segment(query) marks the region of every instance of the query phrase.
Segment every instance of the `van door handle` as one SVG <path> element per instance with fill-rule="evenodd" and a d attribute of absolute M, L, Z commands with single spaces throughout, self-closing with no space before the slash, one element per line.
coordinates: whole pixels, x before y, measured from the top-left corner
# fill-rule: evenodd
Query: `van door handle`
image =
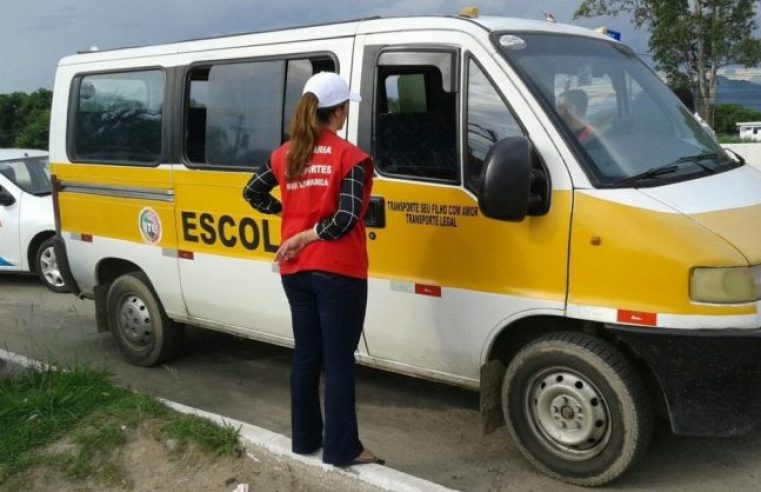
<path fill-rule="evenodd" d="M 364 219 L 367 227 L 376 228 L 385 228 L 385 198 L 378 196 L 371 196 L 369 202 L 367 210 Z"/>

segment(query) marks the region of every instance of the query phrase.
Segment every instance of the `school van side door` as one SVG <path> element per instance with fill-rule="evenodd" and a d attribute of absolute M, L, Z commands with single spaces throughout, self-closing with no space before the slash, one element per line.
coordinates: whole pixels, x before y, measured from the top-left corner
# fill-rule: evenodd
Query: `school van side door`
<path fill-rule="evenodd" d="M 186 66 L 182 123 L 182 163 L 175 167 L 180 269 L 183 294 L 192 320 L 208 327 L 233 330 L 275 343 L 290 345 L 292 338 L 290 313 L 279 275 L 272 261 L 280 241 L 280 217 L 255 212 L 243 198 L 243 188 L 257 168 L 264 164 L 273 150 L 286 140 L 292 112 L 307 79 L 319 71 L 340 71 L 348 79 L 351 59 L 352 38 L 335 39 L 229 49 L 202 52 L 180 53 L 182 64 Z"/>
<path fill-rule="evenodd" d="M 465 33 L 448 32 L 443 45 L 441 32 L 418 32 L 408 33 L 369 34 L 358 39 L 355 62 L 363 64 L 361 71 L 354 69 L 363 97 L 356 127 L 359 145 L 373 152 L 376 168 L 368 241 L 370 255 L 371 289 L 365 333 L 371 357 L 377 365 L 469 385 L 477 384 L 482 352 L 491 338 L 510 321 L 532 314 L 563 313 L 566 294 L 568 242 L 571 207 L 570 178 L 560 157 L 537 119 L 497 63 L 478 42 Z M 547 172 L 552 182 L 549 209 L 515 224 L 484 217 L 476 200 L 484 160 L 491 147 L 503 138 L 526 136 L 534 147 L 536 164 Z"/>

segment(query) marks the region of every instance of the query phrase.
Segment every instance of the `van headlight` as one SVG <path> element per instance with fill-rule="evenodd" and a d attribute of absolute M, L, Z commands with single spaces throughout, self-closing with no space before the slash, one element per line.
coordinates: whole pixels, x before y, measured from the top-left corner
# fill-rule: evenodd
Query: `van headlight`
<path fill-rule="evenodd" d="M 690 287 L 690 294 L 693 301 L 700 302 L 733 304 L 754 302 L 761 299 L 761 266 L 754 267 L 706 268 L 695 268 L 692 272 Z"/>

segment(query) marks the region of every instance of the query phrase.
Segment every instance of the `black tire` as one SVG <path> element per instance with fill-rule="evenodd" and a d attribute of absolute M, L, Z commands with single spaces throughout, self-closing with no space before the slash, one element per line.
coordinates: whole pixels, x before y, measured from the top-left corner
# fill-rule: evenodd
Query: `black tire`
<path fill-rule="evenodd" d="M 146 275 L 140 271 L 119 276 L 111 285 L 107 295 L 107 311 L 109 328 L 117 342 L 122 353 L 128 361 L 137 365 L 149 367 L 170 360 L 180 348 L 184 334 L 183 327 L 168 318 L 159 300 Z"/>
<path fill-rule="evenodd" d="M 524 456 L 541 471 L 557 479 L 580 486 L 595 486 L 607 483 L 619 477 L 642 457 L 648 446 L 652 432 L 653 418 L 651 404 L 640 377 L 631 363 L 612 345 L 593 336 L 570 332 L 558 332 L 541 337 L 521 350 L 508 366 L 502 389 L 502 405 L 509 433 Z"/>
<path fill-rule="evenodd" d="M 61 274 L 55 257 L 54 242 L 54 238 L 49 238 L 40 244 L 35 254 L 35 270 L 43 284 L 50 290 L 57 293 L 66 293 L 70 291 Z"/>

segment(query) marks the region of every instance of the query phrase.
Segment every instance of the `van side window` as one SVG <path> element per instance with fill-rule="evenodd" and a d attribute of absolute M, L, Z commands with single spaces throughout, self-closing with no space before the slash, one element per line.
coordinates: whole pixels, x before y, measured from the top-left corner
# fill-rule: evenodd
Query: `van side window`
<path fill-rule="evenodd" d="M 475 61 L 470 59 L 468 65 L 467 120 L 467 141 L 465 186 L 472 191 L 477 192 L 480 185 L 480 175 L 485 157 L 496 142 L 508 137 L 521 136 L 525 134 L 495 88 Z"/>
<path fill-rule="evenodd" d="M 185 149 L 186 157 L 192 163 L 207 167 L 217 166 L 249 169 L 266 161 L 271 151 L 286 140 L 292 112 L 307 79 L 314 73 L 321 70 L 334 71 L 335 65 L 332 60 L 325 58 L 315 59 L 273 60 L 224 63 L 195 67 L 190 72 L 186 118 Z"/>
<path fill-rule="evenodd" d="M 322 71 L 335 72 L 336 70 L 335 62 L 329 58 L 317 58 L 313 59 L 296 59 L 288 60 L 287 65 L 283 128 L 283 142 L 289 139 L 289 133 L 294 109 L 302 94 L 304 86 L 309 78 L 313 75 Z"/>
<path fill-rule="evenodd" d="M 188 114 L 188 156 L 193 162 L 236 167 L 245 167 L 265 161 L 271 150 L 279 145 L 281 138 L 282 111 L 285 65 L 285 61 L 263 61 L 244 63 L 228 63 L 194 69 L 191 75 L 191 85 L 190 92 L 191 102 Z M 205 102 L 205 104 L 193 104 L 193 99 Z"/>
<path fill-rule="evenodd" d="M 81 77 L 76 102 L 76 118 L 74 122 L 72 156 L 73 160 L 143 164 L 155 164 L 160 161 L 162 148 L 162 117 L 165 89 L 165 73 L 159 70 L 86 75 Z"/>
<path fill-rule="evenodd" d="M 437 66 L 386 65 L 378 67 L 379 75 L 377 79 L 375 120 L 373 140 L 374 144 L 373 152 L 376 166 L 381 173 L 413 178 L 460 182 L 460 167 L 457 149 L 457 129 L 456 92 L 445 92 L 443 82 L 442 73 Z"/>

